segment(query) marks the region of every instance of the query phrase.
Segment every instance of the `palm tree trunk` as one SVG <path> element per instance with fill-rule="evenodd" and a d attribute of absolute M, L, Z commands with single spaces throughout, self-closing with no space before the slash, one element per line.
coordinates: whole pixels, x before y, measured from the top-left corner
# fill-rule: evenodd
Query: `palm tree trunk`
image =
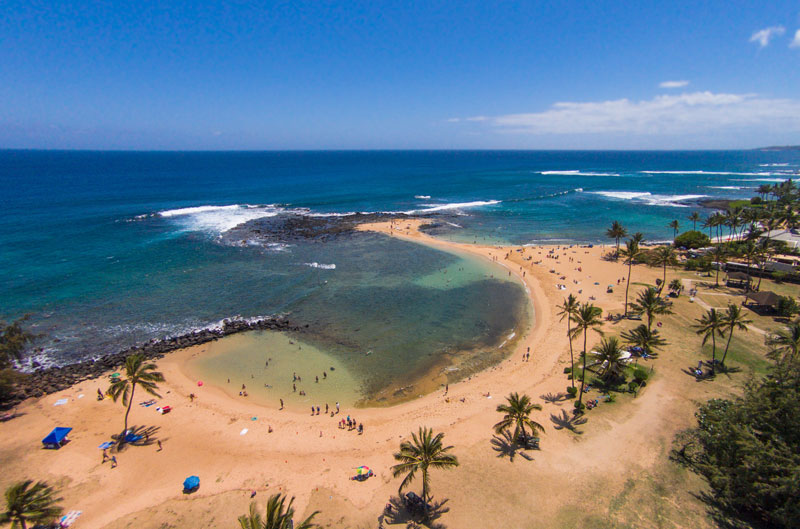
<path fill-rule="evenodd" d="M 128 418 L 132 403 L 135 390 L 135 384 L 132 384 L 131 392 L 124 420 L 124 428 L 119 442 L 119 446 L 123 445 L 125 441 L 126 436 L 128 429 Z"/>
<path fill-rule="evenodd" d="M 422 494 L 424 515 L 427 519 L 428 513 L 428 489 L 427 468 L 425 467 L 422 468 L 422 473 L 423 489 Z"/>
<path fill-rule="evenodd" d="M 715 373 L 716 362 L 715 359 L 716 346 L 715 341 L 715 335 L 716 329 L 712 330 L 712 363 L 711 374 L 714 375 Z"/>
<path fill-rule="evenodd" d="M 629 272 L 626 284 L 625 302 L 624 311 L 624 316 L 627 317 L 628 307 L 628 296 L 630 281 L 633 257 L 631 255 L 629 262 Z"/>
<path fill-rule="evenodd" d="M 665 260 L 663 267 L 663 275 L 661 288 L 659 290 L 659 297 L 666 285 L 666 273 L 667 261 Z"/>
<path fill-rule="evenodd" d="M 721 365 L 724 366 L 725 365 L 725 361 L 728 351 L 729 346 L 732 338 L 733 332 L 733 328 L 731 328 L 729 332 L 729 336 L 726 345 L 723 356 L 721 361 Z"/>
<path fill-rule="evenodd" d="M 23 529 L 27 529 L 27 525 L 25 520 L 26 519 L 22 518 L 17 521 L 19 521 L 22 528 Z"/>
<path fill-rule="evenodd" d="M 583 365 L 580 391 L 578 405 L 576 409 L 578 413 L 582 413 L 581 407 L 582 405 L 582 396 L 584 391 L 585 381 L 586 357 L 586 344 L 587 338 L 588 328 L 584 327 L 583 333 L 584 335 L 583 358 L 582 365 Z"/>
<path fill-rule="evenodd" d="M 616 239 L 616 249 L 615 258 L 618 258 L 619 254 L 620 239 L 618 236 Z"/>
<path fill-rule="evenodd" d="M 571 363 L 571 372 L 572 374 L 571 379 L 571 383 L 573 388 L 575 387 L 574 368 L 574 357 L 572 340 L 571 333 L 571 328 L 569 319 L 570 315 L 568 315 L 568 335 L 570 351 Z"/>

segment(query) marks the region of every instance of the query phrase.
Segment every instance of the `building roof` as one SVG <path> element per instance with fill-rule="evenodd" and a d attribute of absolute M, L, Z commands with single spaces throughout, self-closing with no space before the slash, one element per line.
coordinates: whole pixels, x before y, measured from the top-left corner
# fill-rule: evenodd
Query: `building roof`
<path fill-rule="evenodd" d="M 737 272 L 733 271 L 728 273 L 728 278 L 729 280 L 740 281 L 746 281 L 750 280 L 750 276 L 749 276 L 745 273 L 741 272 Z"/>
<path fill-rule="evenodd" d="M 770 291 L 761 291 L 748 294 L 748 298 L 750 299 L 758 305 L 776 307 L 781 297 Z"/>

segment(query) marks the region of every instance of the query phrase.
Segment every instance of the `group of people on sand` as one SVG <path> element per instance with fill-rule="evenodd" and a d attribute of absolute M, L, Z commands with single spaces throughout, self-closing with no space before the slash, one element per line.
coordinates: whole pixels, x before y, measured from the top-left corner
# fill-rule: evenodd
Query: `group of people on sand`
<path fill-rule="evenodd" d="M 347 429 L 347 431 L 357 430 L 359 435 L 363 434 L 364 426 L 363 428 L 363 423 L 357 423 L 354 418 L 352 418 L 348 415 L 346 419 L 340 419 L 338 426 L 341 429 Z"/>

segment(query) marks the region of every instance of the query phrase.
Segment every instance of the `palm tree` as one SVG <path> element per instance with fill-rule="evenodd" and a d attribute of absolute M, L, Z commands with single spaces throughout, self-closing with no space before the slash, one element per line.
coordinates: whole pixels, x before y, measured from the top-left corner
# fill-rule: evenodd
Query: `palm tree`
<path fill-rule="evenodd" d="M 616 245 L 616 251 L 615 256 L 619 255 L 620 240 L 627 235 L 627 230 L 616 220 L 612 222 L 612 226 L 608 229 L 606 233 L 609 238 L 615 239 Z"/>
<path fill-rule="evenodd" d="M 250 503 L 249 513 L 238 517 L 241 529 L 311 529 L 318 526 L 312 523 L 312 519 L 320 512 L 318 510 L 314 512 L 304 520 L 296 524 L 293 522 L 294 512 L 293 504 L 294 496 L 290 499 L 288 505 L 285 505 L 286 497 L 282 494 L 273 494 L 269 499 L 266 508 L 265 519 L 262 520 L 261 516 L 257 511 L 257 507 L 255 502 Z"/>
<path fill-rule="evenodd" d="M 702 345 L 705 345 L 710 337 L 712 341 L 712 362 L 711 373 L 715 375 L 716 359 L 716 336 L 724 337 L 722 329 L 724 325 L 724 318 L 714 308 L 710 308 L 701 318 L 694 320 L 699 322 L 692 326 L 696 329 L 696 334 L 703 335 Z"/>
<path fill-rule="evenodd" d="M 611 337 L 602 340 L 596 351 L 596 360 L 592 363 L 590 367 L 601 366 L 602 370 L 601 379 L 606 380 L 623 372 L 624 366 L 623 350 L 617 337 Z"/>
<path fill-rule="evenodd" d="M 712 241 L 713 240 L 713 236 L 712 229 L 714 225 L 715 220 L 713 215 L 711 215 L 705 219 L 702 225 L 703 228 L 708 228 L 709 230 L 709 237 Z"/>
<path fill-rule="evenodd" d="M 793 361 L 800 350 L 800 319 L 791 323 L 785 328 L 767 336 L 766 344 L 772 348 L 772 356 L 779 355 L 785 360 Z"/>
<path fill-rule="evenodd" d="M 646 325 L 640 323 L 640 325 L 626 332 L 621 333 L 622 339 L 627 343 L 640 348 L 649 355 L 653 355 L 658 348 L 668 345 L 665 339 L 661 337 L 659 331 L 648 329 Z"/>
<path fill-rule="evenodd" d="M 652 327 L 652 322 L 655 315 L 662 315 L 673 314 L 670 308 L 671 304 L 660 297 L 658 291 L 653 287 L 648 287 L 640 292 L 635 302 L 631 302 L 631 307 L 634 313 L 643 314 L 647 316 L 647 327 L 649 331 Z"/>
<path fill-rule="evenodd" d="M 159 397 L 157 382 L 164 382 L 164 376 L 159 372 L 155 371 L 156 367 L 155 363 L 145 363 L 145 358 L 140 354 L 134 354 L 127 357 L 125 361 L 125 375 L 113 379 L 108 392 L 115 402 L 121 397 L 123 405 L 127 407 L 124 422 L 124 428 L 119 441 L 119 447 L 124 443 L 128 428 L 128 418 L 137 384 L 149 394 Z"/>
<path fill-rule="evenodd" d="M 692 212 L 688 218 L 692 223 L 693 221 L 693 230 L 696 231 L 696 224 L 701 218 L 699 213 L 695 211 L 693 212 Z"/>
<path fill-rule="evenodd" d="M 659 288 L 659 293 L 666 283 L 666 271 L 667 265 L 675 264 L 676 258 L 674 249 L 670 246 L 660 246 L 654 250 L 654 255 L 653 264 L 657 266 L 662 266 L 663 270 L 662 285 L 660 290 Z"/>
<path fill-rule="evenodd" d="M 734 330 L 740 330 L 744 332 L 748 331 L 747 325 L 751 324 L 753 322 L 747 319 L 740 306 L 733 304 L 729 304 L 726 313 L 723 317 L 723 325 L 722 330 L 723 332 L 727 331 L 728 337 L 723 356 L 721 361 L 721 365 L 724 366 L 729 347 Z"/>
<path fill-rule="evenodd" d="M 451 469 L 459 465 L 457 457 L 449 452 L 453 446 L 443 446 L 444 433 L 439 433 L 433 436 L 433 430 L 420 426 L 418 434 L 412 432 L 412 442 L 406 441 L 401 443 L 399 452 L 395 453 L 393 458 L 400 462 L 392 467 L 393 477 L 405 476 L 399 487 L 399 493 L 410 484 L 416 476 L 418 470 L 422 476 L 422 498 L 425 503 L 427 512 L 427 503 L 430 498 L 429 491 L 430 485 L 429 468 Z"/>
<path fill-rule="evenodd" d="M 677 233 L 679 229 L 679 224 L 678 219 L 674 220 L 669 223 L 669 227 L 672 229 L 674 233 L 673 238 L 674 240 L 677 236 Z"/>
<path fill-rule="evenodd" d="M 525 427 L 528 426 L 532 433 L 538 432 L 544 432 L 544 427 L 530 418 L 530 415 L 533 410 L 542 410 L 541 405 L 532 403 L 529 396 L 524 394 L 521 396 L 514 392 L 507 397 L 507 404 L 501 404 L 497 406 L 496 411 L 504 414 L 503 419 L 494 426 L 495 432 L 498 434 L 514 426 L 513 440 L 519 439 L 521 433 L 523 438 L 526 437 Z"/>
<path fill-rule="evenodd" d="M 566 317 L 568 326 L 567 333 L 569 341 L 570 353 L 571 361 L 570 365 L 572 370 L 574 370 L 574 357 L 572 340 L 571 327 L 572 317 L 579 305 L 576 297 L 571 293 L 566 299 L 565 297 L 563 304 L 556 308 L 561 310 L 557 314 L 561 316 L 560 320 L 564 320 Z M 574 375 L 571 378 L 571 382 L 573 389 L 575 386 Z"/>
<path fill-rule="evenodd" d="M 668 287 L 670 291 L 675 293 L 678 298 L 680 294 L 684 287 L 680 279 L 676 278 L 670 282 L 669 287 Z"/>
<path fill-rule="evenodd" d="M 582 397 L 585 385 L 586 359 L 587 340 L 589 328 L 602 335 L 602 331 L 598 328 L 603 324 L 601 317 L 602 313 L 602 309 L 589 303 L 583 303 L 571 317 L 576 326 L 572 331 L 573 338 L 583 334 L 584 340 L 582 358 L 582 363 L 581 384 L 579 394 L 579 399 L 576 405 L 576 411 L 580 413 L 582 410 Z"/>
<path fill-rule="evenodd" d="M 64 498 L 56 497 L 56 491 L 48 486 L 46 482 L 36 482 L 34 485 L 32 480 L 25 480 L 12 485 L 5 491 L 6 505 L 6 512 L 0 512 L 0 524 L 11 523 L 13 529 L 19 527 L 26 529 L 29 521 L 35 524 L 40 522 L 47 523 L 51 522 L 62 514 L 63 508 L 55 504 Z"/>
<path fill-rule="evenodd" d="M 772 190 L 772 186 L 769 184 L 763 184 L 758 187 L 757 192 L 762 198 L 762 200 L 766 200 L 767 195 L 770 195 Z"/>
<path fill-rule="evenodd" d="M 644 238 L 638 231 L 633 237 L 626 242 L 626 249 L 621 250 L 621 254 L 625 259 L 624 263 L 628 265 L 628 276 L 626 284 L 624 314 L 627 317 L 628 303 L 628 295 L 633 261 L 639 256 L 641 252 L 639 247 L 639 243 Z"/>
<path fill-rule="evenodd" d="M 716 269 L 715 288 L 719 286 L 719 272 L 722 267 L 722 264 L 727 260 L 727 256 L 728 252 L 724 246 L 718 243 L 714 248 L 713 254 L 714 260 L 717 264 Z"/>

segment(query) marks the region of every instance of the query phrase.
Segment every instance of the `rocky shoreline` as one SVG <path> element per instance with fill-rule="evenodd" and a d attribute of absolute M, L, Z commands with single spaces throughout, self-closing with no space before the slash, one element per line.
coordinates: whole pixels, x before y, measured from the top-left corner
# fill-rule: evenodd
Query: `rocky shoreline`
<path fill-rule="evenodd" d="M 206 329 L 160 340 L 156 340 L 115 353 L 106 355 L 96 360 L 88 360 L 59 367 L 42 369 L 23 375 L 15 386 L 14 393 L 3 405 L 11 408 L 29 397 L 37 397 L 63 390 L 82 381 L 96 379 L 111 370 L 117 369 L 123 365 L 127 356 L 138 353 L 150 360 L 158 359 L 175 350 L 210 342 L 231 334 L 254 330 L 299 331 L 301 327 L 291 324 L 285 317 L 270 317 L 254 320 L 236 319 L 225 319 L 220 329 Z"/>

